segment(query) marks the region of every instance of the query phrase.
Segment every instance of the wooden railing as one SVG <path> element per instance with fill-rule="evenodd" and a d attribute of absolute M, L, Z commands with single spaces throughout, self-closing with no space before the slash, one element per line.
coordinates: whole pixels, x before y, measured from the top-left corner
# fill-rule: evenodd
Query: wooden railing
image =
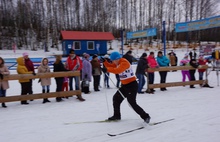
<path fill-rule="evenodd" d="M 36 99 L 50 98 L 55 97 L 66 97 L 76 95 L 81 95 L 81 90 L 74 90 L 72 91 L 54 92 L 46 93 L 42 93 L 27 95 L 8 96 L 4 97 L 0 97 L 0 103 L 5 102 L 9 102 L 20 101 Z M 30 74 L 18 74 L 4 75 L 3 81 L 4 80 L 11 80 L 28 79 L 45 78 L 62 77 L 75 76 L 80 77 L 80 73 L 79 71 L 71 72 L 73 71 L 70 71 L 66 72 L 60 72 L 42 73 L 37 73 L 36 75 Z M 2 81 L 1 78 L 0 81 Z M 14 88 L 12 87 L 11 87 L 12 89 Z"/>
<path fill-rule="evenodd" d="M 194 68 L 191 66 L 176 66 L 164 67 L 154 68 L 150 68 L 147 70 L 151 72 L 154 71 L 152 72 L 159 71 L 165 71 L 180 70 L 191 70 L 202 69 L 206 69 L 206 75 L 205 80 L 188 81 L 183 82 L 181 81 L 182 82 L 177 82 L 163 83 L 153 84 L 149 84 L 149 81 L 147 85 L 147 87 L 148 89 L 157 88 L 174 87 L 177 86 L 184 86 L 189 85 L 202 84 L 206 82 L 208 82 L 207 75 L 207 71 L 208 67 L 207 65 L 203 65 L 201 66 L 199 67 L 201 68 Z"/>

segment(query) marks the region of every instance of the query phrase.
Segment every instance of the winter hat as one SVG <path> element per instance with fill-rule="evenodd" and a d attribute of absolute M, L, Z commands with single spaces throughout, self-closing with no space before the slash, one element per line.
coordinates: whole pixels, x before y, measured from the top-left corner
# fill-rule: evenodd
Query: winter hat
<path fill-rule="evenodd" d="M 109 55 L 107 54 L 103 56 L 105 57 L 103 58 L 105 58 L 109 59 Z"/>
<path fill-rule="evenodd" d="M 84 58 L 89 58 L 91 56 L 89 54 L 85 53 L 84 56 Z"/>
<path fill-rule="evenodd" d="M 130 50 L 126 53 L 128 54 L 132 54 L 132 51 Z"/>
<path fill-rule="evenodd" d="M 69 54 L 75 54 L 75 51 L 72 49 L 70 49 L 69 52 Z"/>
<path fill-rule="evenodd" d="M 110 58 L 112 61 L 115 60 L 122 58 L 121 57 L 120 53 L 116 51 L 115 51 L 111 53 Z"/>
<path fill-rule="evenodd" d="M 96 55 L 95 53 L 92 58 L 94 59 L 94 58 L 98 57 L 97 53 Z"/>
<path fill-rule="evenodd" d="M 25 52 L 21 55 L 23 55 L 23 57 L 28 56 L 28 54 L 29 53 Z"/>
<path fill-rule="evenodd" d="M 147 55 L 147 53 L 144 53 L 140 56 L 142 57 L 146 57 Z"/>

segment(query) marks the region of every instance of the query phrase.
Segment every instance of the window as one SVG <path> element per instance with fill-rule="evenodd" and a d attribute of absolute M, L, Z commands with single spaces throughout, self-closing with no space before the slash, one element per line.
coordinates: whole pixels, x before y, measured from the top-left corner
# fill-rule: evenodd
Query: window
<path fill-rule="evenodd" d="M 94 50 L 94 41 L 88 41 L 87 44 L 87 50 Z"/>
<path fill-rule="evenodd" d="M 82 49 L 81 48 L 81 45 L 79 41 L 74 41 L 73 44 L 73 49 L 78 50 Z"/>

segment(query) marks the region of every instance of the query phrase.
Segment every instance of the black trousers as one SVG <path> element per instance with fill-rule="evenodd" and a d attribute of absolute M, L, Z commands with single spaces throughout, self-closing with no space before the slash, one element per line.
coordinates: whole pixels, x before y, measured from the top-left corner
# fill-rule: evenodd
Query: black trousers
<path fill-rule="evenodd" d="M 160 76 L 160 83 L 166 83 L 167 71 L 161 71 L 159 72 Z M 162 89 L 162 88 L 161 87 L 161 89 Z"/>
<path fill-rule="evenodd" d="M 120 106 L 122 102 L 125 99 L 121 96 L 124 95 L 123 96 L 128 99 L 127 100 L 132 108 L 133 108 L 136 113 L 140 115 L 141 118 L 145 120 L 148 116 L 148 114 L 137 104 L 136 99 L 137 92 L 138 88 L 138 84 L 137 81 L 134 81 L 130 83 L 125 85 L 122 85 L 119 89 L 122 94 L 122 95 L 119 93 L 119 91 L 116 92 L 113 97 L 113 102 L 114 116 L 118 116 L 120 117 L 121 115 L 120 110 Z"/>
<path fill-rule="evenodd" d="M 23 82 L 19 83 L 21 84 L 21 95 L 25 95 L 29 94 L 31 90 L 30 86 L 30 82 Z M 21 103 L 25 103 L 28 101 L 21 101 Z"/>
<path fill-rule="evenodd" d="M 190 81 L 195 81 L 195 74 L 196 70 L 189 70 L 190 77 Z M 190 87 L 193 87 L 195 85 L 190 85 Z"/>
<path fill-rule="evenodd" d="M 62 91 L 62 87 L 64 79 L 63 77 L 59 78 L 55 78 L 56 86 L 56 92 L 61 92 Z M 61 97 L 56 97 L 57 102 L 58 101 L 61 100 Z"/>
<path fill-rule="evenodd" d="M 94 89 L 95 91 L 99 90 L 100 80 L 100 75 L 93 75 L 94 82 L 93 83 Z"/>

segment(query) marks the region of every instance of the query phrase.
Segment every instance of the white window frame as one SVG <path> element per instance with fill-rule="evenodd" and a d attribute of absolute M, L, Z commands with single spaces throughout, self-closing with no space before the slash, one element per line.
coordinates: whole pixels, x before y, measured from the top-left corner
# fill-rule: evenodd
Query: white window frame
<path fill-rule="evenodd" d="M 94 41 L 87 41 L 87 50 L 94 50 L 95 48 Z M 93 43 L 93 49 L 89 49 L 89 43 Z"/>
<path fill-rule="evenodd" d="M 81 42 L 79 41 L 75 41 L 73 42 L 74 48 L 74 50 L 81 50 Z M 76 49 L 75 43 L 79 42 L 77 43 L 79 43 L 79 49 Z"/>

